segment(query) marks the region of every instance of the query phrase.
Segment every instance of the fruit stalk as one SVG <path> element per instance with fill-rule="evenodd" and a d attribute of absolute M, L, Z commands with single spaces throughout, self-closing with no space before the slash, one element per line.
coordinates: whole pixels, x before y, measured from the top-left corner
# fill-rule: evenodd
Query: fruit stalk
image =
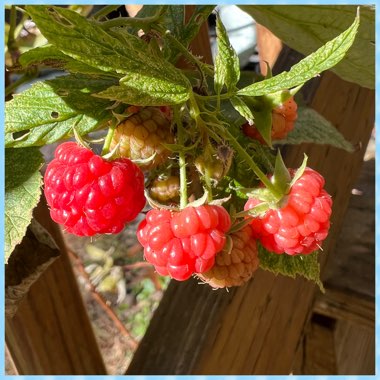
<path fill-rule="evenodd" d="M 224 127 L 222 133 L 237 152 L 246 162 L 261 181 L 272 193 L 276 198 L 281 199 L 282 195 L 275 187 L 264 173 L 260 169 L 255 163 L 248 153 L 245 151 L 233 135 Z"/>
<path fill-rule="evenodd" d="M 180 208 L 182 209 L 186 207 L 188 199 L 187 192 L 187 188 L 186 165 L 186 161 L 185 154 L 182 150 L 179 153 L 179 158 L 180 180 Z M 184 131 L 181 118 L 179 114 L 179 110 L 178 107 L 174 107 L 173 112 L 174 110 L 174 119 L 177 126 L 177 133 L 178 143 L 180 146 L 184 146 Z"/>

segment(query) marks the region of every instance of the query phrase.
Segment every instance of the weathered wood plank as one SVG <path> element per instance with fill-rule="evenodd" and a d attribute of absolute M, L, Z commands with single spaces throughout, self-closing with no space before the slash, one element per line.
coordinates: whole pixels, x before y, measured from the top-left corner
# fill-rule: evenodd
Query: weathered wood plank
<path fill-rule="evenodd" d="M 317 313 L 335 318 L 349 321 L 360 325 L 364 328 L 373 329 L 375 325 L 375 304 L 373 300 L 356 293 L 348 293 L 345 291 L 327 288 L 325 294 L 318 294 L 312 309 Z"/>
<path fill-rule="evenodd" d="M 306 333 L 303 338 L 298 350 L 292 372 L 293 375 L 337 375 L 337 365 L 336 361 L 334 337 L 335 324 L 336 324 L 334 319 L 325 317 L 314 313 L 310 322 L 306 329 Z"/>
<path fill-rule="evenodd" d="M 354 324 L 348 321 L 338 320 L 334 335 L 336 351 L 337 367 L 337 375 L 375 375 L 375 329 L 369 330 L 359 325 Z"/>
<path fill-rule="evenodd" d="M 50 232 L 61 251 L 61 255 L 41 276 L 32 286 L 26 297 L 21 303 L 14 318 L 6 318 L 6 343 L 16 367 L 20 375 L 62 375 L 67 374 L 76 375 L 105 374 L 106 370 L 85 309 L 78 288 L 59 228 L 50 218 L 48 208 L 42 200 L 35 211 L 35 218 Z"/>

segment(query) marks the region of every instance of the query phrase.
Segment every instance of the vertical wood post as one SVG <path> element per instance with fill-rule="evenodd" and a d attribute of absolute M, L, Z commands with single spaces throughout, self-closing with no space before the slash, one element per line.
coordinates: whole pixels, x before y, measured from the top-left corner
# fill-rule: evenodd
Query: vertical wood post
<path fill-rule="evenodd" d="M 6 318 L 6 343 L 13 360 L 20 375 L 95 375 L 106 374 L 105 367 L 85 308 L 76 282 L 61 233 L 57 225 L 51 220 L 47 206 L 43 198 L 33 213 L 37 220 L 53 236 L 62 254 L 41 276 L 32 286 L 26 297 L 21 303 L 17 312 L 13 318 Z"/>

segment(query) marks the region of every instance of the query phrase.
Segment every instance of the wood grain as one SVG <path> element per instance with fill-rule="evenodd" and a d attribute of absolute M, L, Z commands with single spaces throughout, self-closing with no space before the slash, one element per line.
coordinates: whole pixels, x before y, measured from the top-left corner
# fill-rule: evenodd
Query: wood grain
<path fill-rule="evenodd" d="M 18 308 L 16 315 L 12 318 L 6 318 L 5 324 L 6 342 L 16 367 L 20 375 L 63 375 L 67 374 L 76 375 L 105 374 L 106 372 L 86 311 L 84 307 L 60 231 L 57 225 L 51 221 L 45 201 L 41 201 L 35 211 L 35 218 L 50 232 L 61 251 L 61 255 L 41 276 L 32 286 L 29 292 Z"/>

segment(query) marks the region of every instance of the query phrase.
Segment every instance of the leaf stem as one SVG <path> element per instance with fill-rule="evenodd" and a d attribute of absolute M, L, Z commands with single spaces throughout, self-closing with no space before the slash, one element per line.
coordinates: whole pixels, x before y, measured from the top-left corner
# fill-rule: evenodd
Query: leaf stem
<path fill-rule="evenodd" d="M 186 207 L 188 201 L 187 190 L 186 166 L 186 160 L 184 151 L 181 150 L 179 153 L 179 158 L 180 180 L 180 208 L 182 209 Z M 181 118 L 180 119 L 179 111 L 178 107 L 173 107 L 174 113 L 174 119 L 177 126 L 177 132 L 178 144 L 182 146 L 184 145 L 184 131 Z"/>

